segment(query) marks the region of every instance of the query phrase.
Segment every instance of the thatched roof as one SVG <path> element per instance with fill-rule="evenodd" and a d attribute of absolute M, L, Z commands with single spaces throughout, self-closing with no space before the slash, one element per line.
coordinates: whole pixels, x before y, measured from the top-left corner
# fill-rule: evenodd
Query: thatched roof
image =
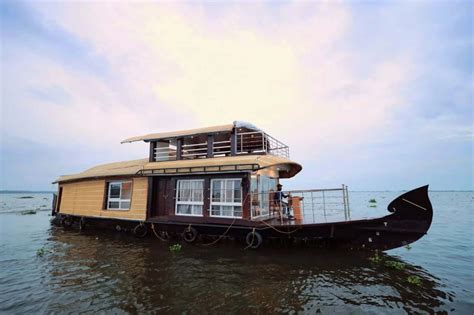
<path fill-rule="evenodd" d="M 295 176 L 302 169 L 301 165 L 290 160 L 282 157 L 270 155 L 243 155 L 239 156 L 220 157 L 200 159 L 154 162 L 149 162 L 148 159 L 143 159 L 105 164 L 94 167 L 80 173 L 72 175 L 65 175 L 58 178 L 54 183 L 83 179 L 102 178 L 118 176 L 135 175 L 141 173 L 145 174 L 150 171 L 159 173 L 162 169 L 165 174 L 186 173 L 188 168 L 192 172 L 194 168 L 198 172 L 201 167 L 204 171 L 208 172 L 214 167 L 223 167 L 222 170 L 216 170 L 216 173 L 231 169 L 225 169 L 226 166 L 235 166 L 234 170 L 251 170 L 271 168 L 279 172 L 280 178 L 289 178 Z M 244 167 L 251 165 L 256 167 L 248 168 Z"/>

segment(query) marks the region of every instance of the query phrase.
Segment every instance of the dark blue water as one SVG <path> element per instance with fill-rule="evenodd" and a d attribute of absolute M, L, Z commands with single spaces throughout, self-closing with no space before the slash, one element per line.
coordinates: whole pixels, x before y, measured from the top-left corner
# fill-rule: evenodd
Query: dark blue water
<path fill-rule="evenodd" d="M 151 238 L 140 240 L 123 233 L 88 231 L 82 233 L 52 227 L 49 221 L 51 194 L 30 194 L 34 198 L 18 199 L 28 194 L 0 194 L 0 312 L 9 314 L 82 312 L 129 313 L 269 313 L 354 313 L 390 314 L 443 312 L 466 314 L 474 314 L 474 287 L 473 192 L 429 192 L 434 210 L 434 221 L 428 235 L 412 245 L 410 249 L 403 248 L 389 251 L 380 256 L 381 262 L 373 262 L 368 255 L 324 250 L 286 249 L 264 248 L 257 251 L 244 250 L 244 244 L 224 243 L 215 246 L 183 245 L 182 250 L 176 253 L 169 252 L 170 243 Z M 352 218 L 381 216 L 387 214 L 386 205 L 400 192 L 350 192 Z M 368 201 L 371 197 L 377 199 L 377 208 L 369 207 Z M 386 266 L 386 262 L 403 266 L 401 270 Z M 24 210 L 36 210 L 36 214 L 20 215 Z M 417 284 L 410 283 L 409 279 L 417 279 Z"/>

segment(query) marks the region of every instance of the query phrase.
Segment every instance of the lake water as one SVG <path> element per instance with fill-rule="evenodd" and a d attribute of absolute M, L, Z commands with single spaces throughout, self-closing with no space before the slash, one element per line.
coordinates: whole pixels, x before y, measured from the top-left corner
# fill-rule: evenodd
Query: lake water
<path fill-rule="evenodd" d="M 100 312 L 111 313 L 281 313 L 342 313 L 363 314 L 446 313 L 474 314 L 474 287 L 473 192 L 430 192 L 434 213 L 433 225 L 427 235 L 407 249 L 401 248 L 381 254 L 382 263 L 373 262 L 368 254 L 325 250 L 263 248 L 257 251 L 244 250 L 244 243 L 224 243 L 212 246 L 184 245 L 180 252 L 170 253 L 169 246 L 179 241 L 163 242 L 153 238 L 137 239 L 127 234 L 108 231 L 65 231 L 50 224 L 51 194 L 0 194 L 0 313 L 21 314 Z M 387 215 L 386 205 L 401 192 L 350 192 L 352 218 Z M 389 261 L 404 264 L 401 271 L 385 265 Z M 372 198 L 377 199 L 377 207 L 372 209 L 367 201 Z M 36 214 L 20 215 L 24 210 L 36 210 Z M 418 285 L 409 282 L 408 278 L 420 280 Z M 21 199 L 22 195 L 34 198 Z"/>

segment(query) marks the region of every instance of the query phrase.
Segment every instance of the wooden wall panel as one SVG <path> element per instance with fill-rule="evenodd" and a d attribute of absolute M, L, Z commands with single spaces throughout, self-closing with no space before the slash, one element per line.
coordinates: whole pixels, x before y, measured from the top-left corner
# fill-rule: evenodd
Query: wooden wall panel
<path fill-rule="evenodd" d="M 89 180 L 71 183 L 60 184 L 63 189 L 60 207 L 60 213 L 81 216 L 95 217 L 118 218 L 123 219 L 138 220 L 142 221 L 146 219 L 146 209 L 148 190 L 148 179 L 145 177 L 133 178 L 131 204 L 130 210 L 111 210 L 103 209 L 106 186 L 106 180 Z"/>

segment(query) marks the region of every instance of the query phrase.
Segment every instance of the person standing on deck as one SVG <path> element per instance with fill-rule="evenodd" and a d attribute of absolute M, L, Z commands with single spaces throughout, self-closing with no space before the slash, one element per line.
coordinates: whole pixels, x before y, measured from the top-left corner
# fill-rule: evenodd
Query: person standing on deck
<path fill-rule="evenodd" d="M 287 198 L 291 195 L 287 194 L 285 194 L 282 190 L 282 185 L 280 184 L 277 185 L 277 190 L 275 193 L 275 199 L 276 203 L 282 207 L 283 207 L 285 213 L 290 220 L 295 218 L 291 215 L 290 211 L 290 208 L 288 202 L 283 201 L 283 198 Z"/>

